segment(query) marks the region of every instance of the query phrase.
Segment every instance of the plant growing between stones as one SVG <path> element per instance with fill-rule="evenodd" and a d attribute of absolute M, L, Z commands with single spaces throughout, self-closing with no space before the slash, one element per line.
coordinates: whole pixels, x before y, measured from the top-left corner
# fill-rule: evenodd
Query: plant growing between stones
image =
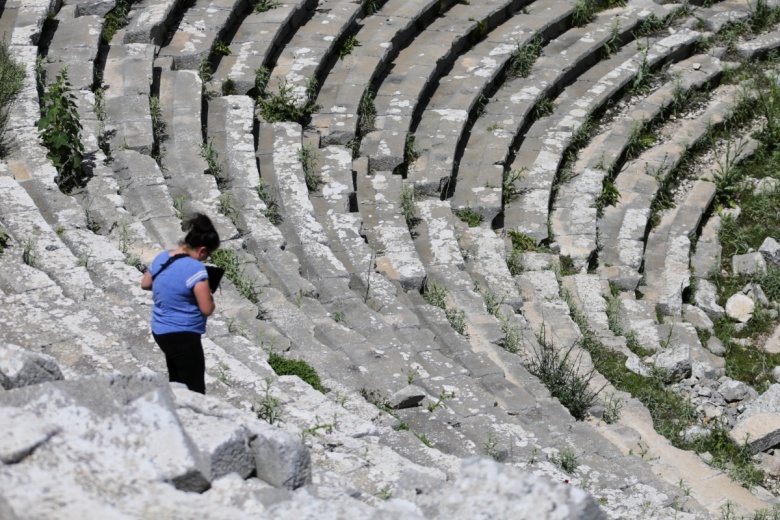
<path fill-rule="evenodd" d="M 603 217 L 603 211 L 605 207 L 611 206 L 615 206 L 619 200 L 621 195 L 614 182 L 609 176 L 605 176 L 602 181 L 602 191 L 597 198 L 595 204 L 597 211 L 597 215 L 599 218 Z"/>
<path fill-rule="evenodd" d="M 576 27 L 581 27 L 591 22 L 595 19 L 596 9 L 593 0 L 578 0 L 575 5 L 574 12 L 572 16 L 572 25 Z"/>
<path fill-rule="evenodd" d="M 34 238 L 28 237 L 23 241 L 22 261 L 27 265 L 31 267 L 36 267 L 37 263 L 37 243 Z"/>
<path fill-rule="evenodd" d="M 272 9 L 276 8 L 282 4 L 273 0 L 257 0 L 254 4 L 253 8 L 254 12 L 260 13 L 268 11 Z"/>
<path fill-rule="evenodd" d="M 522 334 L 519 328 L 511 323 L 509 316 L 501 315 L 499 318 L 504 336 L 504 337 L 501 341 L 501 345 L 507 352 L 514 353 L 518 353 L 523 347 L 523 341 Z"/>
<path fill-rule="evenodd" d="M 2 255 L 8 243 L 9 237 L 5 230 L 0 225 L 0 256 Z"/>
<path fill-rule="evenodd" d="M 223 56 L 228 56 L 232 54 L 232 52 L 227 43 L 221 40 L 217 40 L 214 44 L 213 51 L 215 54 Z"/>
<path fill-rule="evenodd" d="M 400 208 L 410 232 L 421 220 L 416 216 L 415 203 L 417 196 L 417 191 L 414 186 L 407 184 L 402 185 L 401 193 Z"/>
<path fill-rule="evenodd" d="M 198 70 L 198 74 L 200 78 L 204 89 L 206 84 L 213 79 L 213 69 L 211 63 L 207 57 L 203 57 L 199 63 Z"/>
<path fill-rule="evenodd" d="M 482 215 L 469 207 L 456 211 L 456 216 L 470 227 L 476 227 L 480 225 L 483 219 Z"/>
<path fill-rule="evenodd" d="M 488 433 L 488 437 L 483 445 L 483 451 L 485 455 L 498 462 L 500 462 L 502 458 L 502 454 L 499 448 L 499 442 L 492 432 Z"/>
<path fill-rule="evenodd" d="M 298 158 L 303 170 L 305 183 L 309 192 L 316 192 L 319 187 L 323 182 L 316 169 L 318 158 L 317 153 L 314 147 L 311 143 L 306 143 L 298 150 Z"/>
<path fill-rule="evenodd" d="M 537 337 L 538 341 L 538 348 L 534 345 L 528 360 L 527 367 L 530 372 L 538 377 L 545 386 L 549 389 L 552 396 L 558 398 L 562 405 L 567 408 L 573 417 L 578 420 L 584 420 L 588 409 L 592 406 L 599 391 L 590 390 L 590 382 L 596 375 L 596 370 L 592 369 L 581 374 L 581 356 L 574 353 L 576 343 L 566 348 L 560 347 L 555 347 L 552 341 L 547 339 L 546 327 L 543 327 Z"/>
<path fill-rule="evenodd" d="M 166 129 L 166 125 L 162 115 L 162 112 L 158 96 L 150 95 L 149 98 L 149 104 L 152 121 L 153 139 L 154 142 L 151 154 L 152 158 L 157 162 L 158 166 L 161 166 L 162 157 L 161 146 L 163 142 L 167 139 Z"/>
<path fill-rule="evenodd" d="M 604 402 L 605 410 L 603 417 L 604 421 L 608 424 L 615 424 L 620 418 L 624 402 L 613 394 L 609 394 Z"/>
<path fill-rule="evenodd" d="M 341 323 L 345 321 L 345 316 L 343 312 L 341 311 L 335 311 L 332 316 L 332 319 L 337 323 Z"/>
<path fill-rule="evenodd" d="M 436 402 L 430 403 L 427 405 L 427 409 L 429 412 L 433 412 L 439 408 L 445 406 L 445 401 L 451 399 L 455 398 L 455 393 L 453 392 L 441 391 Z"/>
<path fill-rule="evenodd" d="M 253 278 L 248 278 L 245 276 L 244 269 L 238 256 L 237 252 L 231 249 L 220 248 L 211 255 L 210 261 L 225 271 L 224 276 L 231 281 L 241 295 L 254 304 L 258 303 L 261 290 L 256 287 L 257 280 Z"/>
<path fill-rule="evenodd" d="M 173 205 L 177 218 L 181 219 L 183 217 L 185 206 L 186 198 L 188 197 L 184 194 L 178 196 L 173 199 Z"/>
<path fill-rule="evenodd" d="M 104 19 L 103 28 L 101 34 L 101 41 L 108 45 L 117 31 L 125 27 L 129 23 L 128 14 L 131 6 L 140 0 L 117 0 L 115 6 L 105 15 Z"/>
<path fill-rule="evenodd" d="M 506 205 L 517 199 L 522 192 L 522 188 L 517 185 L 524 180 L 527 170 L 526 166 L 520 169 L 516 169 L 504 172 L 502 186 L 502 204 Z"/>
<path fill-rule="evenodd" d="M 358 127 L 360 135 L 365 135 L 373 131 L 375 127 L 376 113 L 375 102 L 374 104 L 375 94 L 371 85 L 367 85 L 363 93 L 358 109 L 359 122 Z M 358 149 L 359 147 L 359 143 L 357 143 Z"/>
<path fill-rule="evenodd" d="M 611 27 L 610 33 L 610 37 L 604 45 L 603 49 L 603 53 L 605 57 L 614 54 L 619 49 L 621 45 L 620 32 L 620 25 L 618 20 L 615 20 Z"/>
<path fill-rule="evenodd" d="M 310 364 L 303 360 L 286 358 L 272 351 L 269 356 L 268 363 L 278 375 L 295 375 L 314 388 L 314 389 L 326 394 L 327 390 L 322 384 L 319 376 L 315 369 Z"/>
<path fill-rule="evenodd" d="M 235 225 L 237 225 L 239 213 L 240 213 L 239 209 L 235 207 L 235 200 L 230 192 L 224 192 L 220 194 L 218 202 L 218 211 L 227 218 Z"/>
<path fill-rule="evenodd" d="M 446 298 L 449 290 L 444 286 L 432 281 L 426 281 L 422 295 L 424 299 L 428 304 L 444 309 L 446 308 Z"/>
<path fill-rule="evenodd" d="M 347 35 L 342 41 L 339 47 L 339 59 L 342 60 L 348 55 L 351 54 L 355 47 L 361 46 L 360 42 L 357 39 L 354 35 Z"/>
<path fill-rule="evenodd" d="M 487 312 L 495 317 L 499 317 L 499 311 L 502 304 L 504 303 L 505 297 L 498 298 L 494 292 L 490 291 L 480 291 L 483 297 Z"/>
<path fill-rule="evenodd" d="M 25 74 L 25 66 L 15 61 L 10 52 L 6 42 L 0 42 L 0 157 L 4 157 L 6 147 L 4 131 L 8 120 L 8 110 L 11 103 L 21 89 Z"/>
<path fill-rule="evenodd" d="M 276 197 L 265 182 L 261 181 L 256 187 L 255 189 L 259 197 L 266 206 L 266 209 L 263 214 L 272 225 L 279 225 L 283 221 L 277 201 Z"/>
<path fill-rule="evenodd" d="M 455 308 L 445 308 L 445 315 L 452 328 L 460 335 L 467 336 L 467 327 L 465 311 Z"/>
<path fill-rule="evenodd" d="M 224 177 L 222 165 L 219 160 L 219 156 L 213 145 L 213 138 L 201 143 L 201 156 L 205 159 L 208 168 L 207 173 L 211 175 L 215 178 L 218 188 L 222 189 L 227 186 L 227 179 Z"/>
<path fill-rule="evenodd" d="M 541 53 L 544 41 L 541 34 L 538 31 L 529 42 L 522 46 L 518 41 L 509 60 L 507 74 L 516 77 L 527 77 L 530 73 L 534 63 Z"/>
<path fill-rule="evenodd" d="M 525 269 L 525 264 L 523 252 L 519 249 L 513 248 L 508 256 L 506 261 L 509 271 L 512 276 L 516 276 L 522 273 Z"/>
<path fill-rule="evenodd" d="M 86 176 L 83 166 L 84 150 L 81 138 L 81 125 L 75 103 L 75 97 L 71 92 L 71 87 L 67 77 L 67 66 L 59 73 L 54 83 L 50 84 L 42 99 L 41 112 L 41 117 L 37 124 L 42 140 L 48 151 L 47 156 L 59 173 L 56 180 L 59 187 L 64 193 L 68 193 L 83 184 Z"/>
<path fill-rule="evenodd" d="M 270 77 L 261 69 L 257 69 L 256 76 L 257 90 L 259 94 L 256 101 L 263 118 L 266 122 L 271 123 L 284 121 L 295 122 L 304 122 L 314 112 L 322 107 L 314 102 L 318 88 L 316 79 L 313 75 L 308 79 L 303 99 L 297 100 L 293 93 L 293 86 L 288 85 L 287 79 L 280 79 L 278 83 L 277 92 L 271 93 L 267 91 L 267 84 Z"/>
<path fill-rule="evenodd" d="M 551 454 L 549 457 L 550 462 L 568 473 L 573 473 L 577 468 L 579 464 L 577 456 L 573 449 L 569 448 L 565 448 L 557 454 Z"/>
<path fill-rule="evenodd" d="M 231 79 L 226 79 L 222 84 L 221 88 L 223 97 L 224 96 L 237 95 L 238 93 L 234 81 Z"/>
<path fill-rule="evenodd" d="M 254 410 L 258 418 L 264 420 L 271 425 L 282 422 L 283 413 L 280 400 L 271 393 L 271 378 L 267 377 L 264 380 L 264 385 L 262 389 L 262 400 L 255 403 Z"/>
<path fill-rule="evenodd" d="M 549 115 L 553 113 L 554 107 L 554 103 L 549 98 L 545 96 L 541 96 L 538 101 L 534 106 L 532 113 L 533 119 L 540 119 Z"/>
<path fill-rule="evenodd" d="M 319 432 L 322 430 L 327 434 L 332 434 L 334 430 L 338 427 L 337 417 L 334 413 L 333 421 L 329 423 L 322 423 L 319 416 L 315 416 L 315 424 L 308 428 L 303 429 L 300 433 L 301 442 L 305 443 L 310 436 L 319 436 Z"/>

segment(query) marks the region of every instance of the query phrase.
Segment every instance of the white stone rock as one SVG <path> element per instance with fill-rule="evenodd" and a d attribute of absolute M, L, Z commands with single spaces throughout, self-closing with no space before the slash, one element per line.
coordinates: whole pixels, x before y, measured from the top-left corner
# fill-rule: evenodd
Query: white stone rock
<path fill-rule="evenodd" d="M 751 275 L 765 273 L 767 268 L 765 260 L 761 253 L 756 252 L 739 255 L 734 255 L 732 258 L 732 270 L 734 275 Z"/>
<path fill-rule="evenodd" d="M 736 443 L 742 445 L 747 444 L 753 452 L 762 452 L 780 444 L 780 415 L 773 413 L 760 413 L 749 417 L 741 418 L 737 424 L 729 433 L 729 437 Z"/>
<path fill-rule="evenodd" d="M 666 378 L 667 382 L 676 382 L 689 376 L 692 368 L 691 351 L 690 346 L 682 344 L 669 347 L 659 351 L 655 355 L 655 367 L 666 370 Z"/>
<path fill-rule="evenodd" d="M 0 386 L 6 389 L 18 388 L 29 385 L 58 380 L 63 378 L 62 372 L 54 359 L 48 355 L 31 352 L 16 345 L 10 344 L 0 345 Z"/>
<path fill-rule="evenodd" d="M 766 262 L 771 265 L 776 267 L 780 267 L 780 244 L 773 237 L 767 237 L 763 242 L 759 248 L 759 252 L 762 254 Z"/>
<path fill-rule="evenodd" d="M 725 310 L 718 303 L 717 287 L 707 280 L 700 279 L 697 285 L 697 289 L 694 296 L 696 306 L 703 310 L 711 319 L 716 320 L 725 315 Z"/>
<path fill-rule="evenodd" d="M 729 380 L 722 383 L 718 389 L 719 392 L 726 402 L 740 401 L 749 396 L 748 390 L 748 386 L 744 383 L 740 381 Z"/>

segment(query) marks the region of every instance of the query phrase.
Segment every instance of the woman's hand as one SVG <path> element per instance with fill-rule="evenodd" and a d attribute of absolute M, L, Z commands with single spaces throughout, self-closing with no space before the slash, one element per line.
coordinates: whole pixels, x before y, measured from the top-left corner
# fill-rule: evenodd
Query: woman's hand
<path fill-rule="evenodd" d="M 149 270 L 147 269 L 142 278 L 141 284 L 141 288 L 144 290 L 152 290 L 153 280 L 152 281 L 152 276 Z"/>
<path fill-rule="evenodd" d="M 193 288 L 193 292 L 200 310 L 203 315 L 208 317 L 215 311 L 215 305 L 208 281 L 207 279 L 196 283 Z"/>

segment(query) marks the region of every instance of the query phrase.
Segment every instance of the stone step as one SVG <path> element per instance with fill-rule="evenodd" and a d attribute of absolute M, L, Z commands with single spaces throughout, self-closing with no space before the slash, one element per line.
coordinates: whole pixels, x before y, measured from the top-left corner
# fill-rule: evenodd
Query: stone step
<path fill-rule="evenodd" d="M 173 22 L 176 16 L 186 3 L 185 0 L 142 0 L 132 4 L 128 17 L 128 25 L 123 29 L 122 43 L 127 44 L 133 43 L 152 44 L 158 47 L 163 45 L 167 29 Z"/>
<path fill-rule="evenodd" d="M 630 109 L 629 113 L 613 122 L 609 129 L 593 139 L 581 153 L 573 168 L 575 172 L 582 172 L 570 181 L 561 185 L 553 205 L 552 222 L 553 235 L 563 254 L 572 257 L 576 267 L 582 269 L 597 248 L 596 239 L 596 201 L 603 189 L 603 179 L 617 167 L 639 124 L 650 122 L 660 115 L 676 96 L 696 88 L 701 88 L 717 77 L 722 69 L 718 59 L 705 55 L 697 55 L 670 66 L 670 75 L 676 79 L 666 83 Z"/>
<path fill-rule="evenodd" d="M 415 144 L 416 152 L 421 155 L 410 166 L 408 178 L 426 194 L 434 194 L 445 189 L 455 172 L 454 164 L 462 136 L 469 125 L 470 116 L 476 111 L 485 93 L 490 92 L 505 72 L 515 50 L 528 44 L 539 34 L 554 35 L 564 29 L 574 8 L 573 4 L 562 9 L 560 5 L 551 6 L 547 1 L 534 2 L 534 17 L 513 17 L 498 26 L 481 42 L 458 58 L 448 73 L 439 79 L 437 86 L 420 117 L 420 122 L 413 131 L 419 136 Z"/>
<path fill-rule="evenodd" d="M 748 20 L 751 16 L 751 8 L 749 2 L 742 0 L 726 0 L 712 5 L 708 7 L 697 8 L 694 14 L 707 30 L 717 33 L 728 24 L 733 23 L 737 23 Z"/>
<path fill-rule="evenodd" d="M 552 115 L 536 122 L 529 131 L 509 169 L 515 170 L 527 165 L 528 170 L 518 187 L 523 191 L 517 200 L 505 206 L 505 227 L 525 233 L 539 241 L 548 238 L 548 224 L 550 197 L 563 155 L 580 126 L 586 123 L 590 115 L 623 89 L 640 71 L 641 67 L 656 67 L 685 55 L 694 43 L 701 38 L 701 34 L 694 31 L 681 31 L 648 45 L 646 51 L 638 51 L 635 43 L 630 44 L 613 56 L 592 68 L 566 89 L 555 101 L 556 107 Z"/>
<path fill-rule="evenodd" d="M 159 57 L 172 59 L 173 65 L 176 70 L 198 70 L 202 60 L 208 59 L 214 45 L 224 37 L 226 32 L 249 6 L 247 0 L 197 0 L 186 9 L 178 26 L 170 39 L 159 51 Z M 168 13 L 175 10 L 176 6 L 170 6 Z M 170 19 L 170 13 L 166 18 Z"/>
<path fill-rule="evenodd" d="M 483 215 L 483 221 L 492 221 L 502 210 L 501 188 L 503 183 L 503 177 L 510 150 L 518 134 L 525 126 L 532 109 L 540 100 L 552 97 L 597 59 L 606 43 L 612 38 L 613 26 L 617 28 L 619 40 L 624 41 L 630 39 L 637 25 L 651 13 L 660 17 L 665 15 L 664 9 L 651 3 L 632 3 L 628 9 L 616 14 L 610 11 L 597 14 L 595 22 L 581 28 L 573 28 L 548 44 L 534 64 L 528 78 L 509 78 L 486 106 L 484 114 L 477 119 L 467 141 L 460 163 L 460 168 L 473 173 L 460 175 L 456 183 L 452 201 L 454 208 L 459 209 L 469 207 Z"/>
<path fill-rule="evenodd" d="M 458 4 L 437 19 L 415 38 L 414 42 L 400 52 L 393 62 L 392 69 L 377 89 L 375 98 L 376 118 L 376 130 L 364 136 L 361 145 L 361 155 L 370 157 L 370 167 L 375 170 L 391 170 L 405 161 L 404 154 L 407 133 L 411 132 L 411 125 L 419 104 L 424 98 L 427 91 L 469 44 L 469 35 L 479 30 L 478 23 L 487 23 L 488 31 L 506 18 L 506 12 L 516 10 L 524 3 L 516 0 L 492 0 L 471 4 Z M 419 58 L 422 52 L 428 64 L 421 64 Z"/>
<path fill-rule="evenodd" d="M 83 16 L 75 17 L 75 6 L 62 8 L 55 18 L 57 24 L 48 47 L 48 51 L 42 66 L 46 83 L 52 83 L 63 68 L 67 68 L 67 75 L 70 86 L 73 90 L 91 89 L 95 81 L 95 60 L 98 54 L 98 50 L 104 19 L 99 16 Z"/>
<path fill-rule="evenodd" d="M 104 130 L 109 137 L 110 148 L 116 150 L 125 148 L 138 151 L 147 155 L 151 154 L 154 144 L 150 103 L 151 86 L 153 77 L 152 68 L 155 52 L 154 46 L 147 44 L 131 44 L 127 45 L 112 45 L 109 50 L 103 72 L 103 83 L 111 86 L 103 90 L 105 126 Z"/>
<path fill-rule="evenodd" d="M 289 42 L 285 45 L 276 59 L 267 87 L 267 92 L 279 92 L 280 84 L 285 83 L 298 104 L 304 103 L 307 98 L 307 86 L 310 78 L 319 79 L 324 72 L 327 63 L 333 59 L 338 50 L 335 46 L 343 36 L 351 32 L 353 26 L 362 15 L 363 10 L 361 4 L 346 0 L 321 0 L 312 16 L 296 30 Z"/>
<path fill-rule="evenodd" d="M 41 35 L 44 21 L 50 13 L 55 13 L 54 7 L 49 0 L 31 0 L 26 2 L 16 1 L 6 1 L 0 21 L 3 25 L 4 40 L 14 46 L 20 46 L 37 45 Z"/>
<path fill-rule="evenodd" d="M 751 40 L 737 44 L 737 51 L 742 58 L 748 60 L 763 57 L 780 46 L 780 31 L 774 31 L 764 34 L 762 34 Z"/>
<path fill-rule="evenodd" d="M 397 282 L 406 289 L 420 289 L 426 274 L 413 243 L 411 234 L 400 208 L 403 185 L 402 178 L 391 173 L 379 171 L 366 176 L 358 175 L 357 180 L 358 203 L 363 222 L 363 231 L 375 256 L 376 269 L 387 277 L 390 281 Z"/>
<path fill-rule="evenodd" d="M 323 143 L 345 145 L 356 136 L 361 100 L 368 87 L 383 74 L 387 66 L 419 31 L 419 26 L 439 15 L 441 8 L 448 9 L 454 4 L 451 0 L 440 3 L 430 0 L 387 0 L 377 13 L 362 19 L 354 36 L 361 43 L 348 55 L 336 62 L 323 82 L 316 100 L 323 108 L 312 116 L 312 125 L 320 134 Z"/>
<path fill-rule="evenodd" d="M 250 12 L 239 24 L 229 43 L 230 54 L 222 57 L 214 74 L 214 81 L 224 85 L 229 80 L 237 94 L 246 94 L 256 86 L 256 71 L 262 67 L 269 68 L 274 57 L 278 54 L 281 42 L 288 38 L 290 34 L 294 33 L 317 6 L 312 0 L 299 0 L 278 5 L 264 12 Z"/>

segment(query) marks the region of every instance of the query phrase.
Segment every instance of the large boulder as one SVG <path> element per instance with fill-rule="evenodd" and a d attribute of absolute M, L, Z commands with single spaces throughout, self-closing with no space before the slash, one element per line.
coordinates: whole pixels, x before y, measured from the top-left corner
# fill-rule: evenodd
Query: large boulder
<path fill-rule="evenodd" d="M 8 390 L 41 383 L 63 379 L 63 375 L 54 358 L 44 354 L 32 352 L 13 344 L 0 345 L 0 386 Z"/>

